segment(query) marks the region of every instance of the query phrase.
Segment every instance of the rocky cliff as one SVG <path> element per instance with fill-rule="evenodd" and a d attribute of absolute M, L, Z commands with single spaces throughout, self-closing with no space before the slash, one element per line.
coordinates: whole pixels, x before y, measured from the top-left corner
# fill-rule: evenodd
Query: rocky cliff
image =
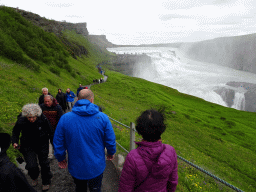
<path fill-rule="evenodd" d="M 61 31 L 66 30 L 74 30 L 77 32 L 75 33 L 81 34 L 85 36 L 89 35 L 89 33 L 87 29 L 87 24 L 85 23 L 70 23 L 63 21 L 62 22 L 53 20 L 49 20 L 36 14 L 19 9 L 16 9 L 16 11 L 20 13 L 23 17 L 30 21 L 37 26 L 38 26 L 45 30 L 46 31 L 55 33 L 58 37 L 61 33 Z"/>
<path fill-rule="evenodd" d="M 184 43 L 179 47 L 187 56 L 195 60 L 200 60 L 198 61 L 213 63 L 224 66 L 240 70 L 256 73 L 256 34 L 252 34 L 248 35 L 231 37 L 223 37 L 199 42 L 191 43 Z"/>
<path fill-rule="evenodd" d="M 108 48 L 115 47 L 117 46 L 113 44 L 107 40 L 106 35 L 89 35 L 88 38 L 91 43 L 96 44 L 101 47 Z"/>
<path fill-rule="evenodd" d="M 238 109 L 251 112 L 256 112 L 256 84 L 249 83 L 243 82 L 230 82 L 226 83 L 227 87 L 221 87 L 215 90 L 215 92 L 219 94 L 226 103 L 228 107 L 238 108 Z"/>
<path fill-rule="evenodd" d="M 133 76 L 135 71 L 135 66 L 139 64 L 140 63 L 149 63 L 151 62 L 151 58 L 145 54 L 138 55 L 128 54 L 115 54 L 115 57 L 112 57 L 112 59 L 110 62 L 106 63 L 101 63 L 99 66 L 110 69 L 111 70 L 116 71 L 129 76 Z"/>

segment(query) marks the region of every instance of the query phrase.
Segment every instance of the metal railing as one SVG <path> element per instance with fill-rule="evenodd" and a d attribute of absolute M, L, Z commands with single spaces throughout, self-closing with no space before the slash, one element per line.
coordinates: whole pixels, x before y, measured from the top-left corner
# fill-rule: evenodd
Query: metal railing
<path fill-rule="evenodd" d="M 234 190 L 238 192 L 243 192 L 242 190 L 230 184 L 214 175 L 196 165 L 182 157 L 178 155 L 176 156 L 181 160 L 197 169 L 202 172 L 208 175 L 214 179 L 220 182 Z M 135 124 L 132 122 L 130 123 L 130 127 L 110 117 L 108 118 L 115 122 L 129 129 L 130 129 L 130 151 L 134 149 L 135 149 L 135 132 L 136 132 L 135 128 Z M 117 142 L 116 142 L 125 152 L 129 153 L 130 152 L 121 145 Z"/>

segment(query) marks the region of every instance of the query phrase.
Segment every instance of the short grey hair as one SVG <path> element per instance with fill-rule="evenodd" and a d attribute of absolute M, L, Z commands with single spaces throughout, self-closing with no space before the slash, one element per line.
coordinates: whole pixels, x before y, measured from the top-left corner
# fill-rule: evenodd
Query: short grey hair
<path fill-rule="evenodd" d="M 50 95 L 44 95 L 44 99 L 46 97 L 50 97 L 50 98 L 52 101 L 54 97 Z"/>
<path fill-rule="evenodd" d="M 44 87 L 43 89 L 42 87 L 42 92 L 45 88 L 48 92 L 48 88 Z"/>
<path fill-rule="evenodd" d="M 39 105 L 37 104 L 33 104 L 33 103 L 31 104 L 27 104 L 23 106 L 22 111 L 22 115 L 23 117 L 27 117 L 31 115 L 32 116 L 40 116 L 42 113 L 42 111 Z"/>

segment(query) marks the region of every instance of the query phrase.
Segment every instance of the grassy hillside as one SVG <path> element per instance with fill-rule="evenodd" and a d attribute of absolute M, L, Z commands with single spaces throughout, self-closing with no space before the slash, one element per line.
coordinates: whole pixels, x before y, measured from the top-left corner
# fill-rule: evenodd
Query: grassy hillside
<path fill-rule="evenodd" d="M 256 172 L 255 165 L 256 152 L 255 129 L 255 122 L 256 114 L 247 112 L 239 111 L 210 103 L 195 97 L 180 93 L 176 90 L 140 79 L 130 77 L 114 72 L 108 71 L 109 77 L 107 82 L 91 88 L 96 95 L 96 102 L 104 107 L 107 114 L 113 118 L 128 125 L 132 122 L 140 115 L 141 111 L 151 108 L 165 108 L 168 128 L 163 136 L 163 141 L 173 146 L 176 150 L 177 154 L 198 165 L 219 177 L 236 186 L 246 191 L 254 191 L 255 187 Z M 179 184 L 178 191 L 219 191 L 228 189 L 219 183 L 179 161 Z M 116 128 L 117 141 L 129 150 L 129 135 L 126 130 Z"/>
<path fill-rule="evenodd" d="M 127 125 L 138 117 L 142 111 L 151 108 L 165 108 L 167 129 L 162 138 L 163 142 L 172 145 L 176 150 L 177 154 L 196 164 L 237 187 L 245 191 L 255 191 L 256 169 L 256 129 L 256 114 L 228 108 L 207 102 L 201 99 L 181 93 L 174 89 L 137 78 L 131 77 L 105 69 L 108 79 L 106 83 L 95 85 L 90 88 L 95 94 L 95 103 L 102 106 L 107 115 Z M 61 37 L 41 31 L 45 36 L 51 36 L 59 45 L 59 49 L 63 50 L 63 57 L 66 61 L 63 67 L 58 67 L 58 59 L 53 58 L 57 51 L 49 43 L 45 48 L 52 51 L 52 63 L 31 57 L 20 45 L 14 36 L 10 35 L 8 31 L 1 24 L 0 35 L 0 42 L 4 42 L 1 47 L 0 54 L 0 81 L 1 89 L 0 100 L 2 104 L 2 110 L 0 110 L 0 132 L 11 132 L 23 105 L 27 103 L 38 102 L 42 87 L 48 87 L 50 93 L 56 96 L 58 87 L 64 90 L 69 87 L 75 92 L 80 82 L 85 85 L 91 83 L 93 79 L 101 77 L 97 70 L 96 65 L 109 61 L 112 55 L 105 50 L 91 44 L 87 39 L 73 31 L 63 31 Z M 179 182 L 177 191 L 233 191 L 223 185 L 179 160 Z M 126 130 L 114 125 L 117 141 L 129 150 L 129 135 Z M 11 43 L 17 46 L 11 50 L 18 49 L 22 56 L 38 67 L 35 69 L 22 60 L 16 60 L 6 54 L 11 52 L 5 47 Z M 15 15 L 17 22 L 31 26 L 10 10 L 6 11 L 0 8 L 0 15 L 11 13 L 5 20 Z M 73 54 L 75 49 L 85 49 L 86 54 L 78 56 L 74 59 Z M 16 151 L 10 147 L 7 154 L 14 160 Z M 45 39 L 37 40 L 39 44 L 46 45 Z M 38 28 L 33 26 L 32 34 L 37 32 Z M 0 16 L 0 23 L 4 20 Z M 8 37 L 6 41 L 2 36 Z M 137 135 L 137 141 L 141 138 Z M 17 35 L 19 30 L 17 27 Z"/>

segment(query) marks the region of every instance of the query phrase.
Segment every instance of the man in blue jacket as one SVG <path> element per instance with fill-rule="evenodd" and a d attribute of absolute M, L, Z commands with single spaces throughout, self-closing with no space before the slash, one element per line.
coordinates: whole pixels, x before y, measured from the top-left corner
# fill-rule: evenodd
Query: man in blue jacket
<path fill-rule="evenodd" d="M 74 101 L 74 99 L 76 96 L 70 89 L 69 87 L 66 92 L 66 100 L 68 104 L 69 110 L 71 111 L 73 107 Z"/>
<path fill-rule="evenodd" d="M 54 154 L 59 163 L 60 168 L 67 168 L 66 149 L 68 153 L 68 169 L 73 178 L 76 185 L 76 191 L 87 191 L 87 184 L 88 184 L 90 191 L 101 191 L 101 184 L 104 170 L 106 166 L 105 157 L 105 147 L 107 150 L 107 160 L 113 160 L 116 149 L 115 134 L 110 121 L 107 115 L 99 111 L 99 107 L 94 104 L 94 96 L 92 91 L 88 89 L 82 89 L 79 94 L 78 99 L 71 112 L 64 114 L 59 121 L 55 133 L 53 142 L 55 151 Z"/>

